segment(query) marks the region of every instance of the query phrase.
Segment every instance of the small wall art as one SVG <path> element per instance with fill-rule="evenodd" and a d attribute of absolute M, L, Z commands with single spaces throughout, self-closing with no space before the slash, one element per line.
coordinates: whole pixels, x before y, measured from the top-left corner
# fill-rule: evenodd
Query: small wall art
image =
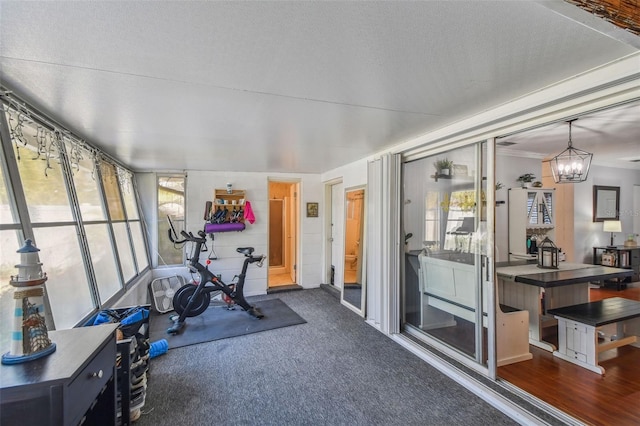
<path fill-rule="evenodd" d="M 307 203 L 307 217 L 318 217 L 318 203 L 316 202 L 311 202 Z"/>

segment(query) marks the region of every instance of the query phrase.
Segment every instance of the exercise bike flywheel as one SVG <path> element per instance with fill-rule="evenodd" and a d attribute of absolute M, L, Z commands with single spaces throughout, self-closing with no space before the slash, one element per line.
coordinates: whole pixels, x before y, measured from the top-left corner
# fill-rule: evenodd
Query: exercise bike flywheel
<path fill-rule="evenodd" d="M 178 315 L 181 315 L 186 309 L 189 302 L 193 296 L 197 288 L 195 285 L 187 284 L 179 289 L 174 295 L 173 304 L 174 309 Z M 186 314 L 187 317 L 194 317 L 201 314 L 209 307 L 210 301 L 210 293 L 207 291 L 202 291 L 197 297 L 189 310 Z"/>

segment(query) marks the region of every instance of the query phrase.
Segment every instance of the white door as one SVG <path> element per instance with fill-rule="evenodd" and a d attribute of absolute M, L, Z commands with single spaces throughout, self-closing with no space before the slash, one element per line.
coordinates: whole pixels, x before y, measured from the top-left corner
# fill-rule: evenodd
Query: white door
<path fill-rule="evenodd" d="M 298 192 L 299 184 L 295 183 L 290 186 L 289 191 L 289 197 L 290 201 L 288 205 L 289 212 L 287 217 L 291 218 L 287 227 L 288 237 L 287 244 L 289 248 L 289 254 L 288 252 L 291 279 L 293 284 L 297 284 L 297 264 L 298 252 L 297 254 L 298 240 L 299 205 L 297 196 Z"/>
<path fill-rule="evenodd" d="M 337 288 L 342 289 L 343 285 L 343 280 L 344 258 L 343 252 L 344 240 L 343 232 L 344 224 L 344 192 L 342 183 L 338 183 L 331 186 L 331 201 L 332 205 L 331 210 L 331 264 L 333 268 L 333 283 Z"/>

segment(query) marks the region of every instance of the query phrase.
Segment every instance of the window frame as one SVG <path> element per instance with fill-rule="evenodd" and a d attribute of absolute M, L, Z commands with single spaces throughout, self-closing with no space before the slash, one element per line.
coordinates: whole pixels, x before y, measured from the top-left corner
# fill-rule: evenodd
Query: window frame
<path fill-rule="evenodd" d="M 16 241 L 16 250 L 27 239 L 32 239 L 37 246 L 34 236 L 34 229 L 64 226 L 74 226 L 78 239 L 79 250 L 81 254 L 79 262 L 84 268 L 91 299 L 91 313 L 83 318 L 77 318 L 76 326 L 82 324 L 99 310 L 113 305 L 144 274 L 151 269 L 147 229 L 141 209 L 134 173 L 92 145 L 79 138 L 24 102 L 8 92 L 0 92 L 0 142 L 1 150 L 0 155 L 1 167 L 11 212 L 12 223 L 0 223 L 0 230 L 14 230 L 19 239 L 21 235 L 24 241 Z M 71 219 L 62 221 L 45 221 L 33 222 L 18 165 L 20 161 L 27 160 L 17 158 L 15 151 L 20 142 L 13 139 L 15 129 L 10 124 L 10 114 L 28 116 L 30 125 L 41 127 L 55 136 L 56 156 L 63 178 L 63 184 L 71 211 Z M 101 298 L 87 238 L 85 225 L 107 224 L 109 246 L 114 256 L 119 281 L 118 285 L 119 289 L 113 294 Z M 80 147 L 90 154 L 100 199 L 100 205 L 104 213 L 104 220 L 83 220 L 73 175 L 73 167 L 78 165 L 70 155 L 71 147 Z M 127 216 L 124 196 L 118 176 L 116 196 L 120 199 L 124 216 L 123 220 L 112 221 L 98 164 L 104 161 L 127 177 L 132 192 L 128 195 L 129 209 L 133 207 L 137 210 Z M 134 268 L 134 275 L 128 280 L 124 280 L 113 229 L 113 223 L 121 222 L 125 223 L 128 240 L 126 246 L 130 247 Z M 143 241 L 138 243 L 134 242 L 131 227 L 139 227 Z M 64 306 L 49 306 L 49 298 L 45 295 L 45 304 L 49 310 L 65 309 Z M 51 321 L 50 327 L 55 330 L 55 324 Z M 46 266 L 47 260 L 41 259 Z"/>
<path fill-rule="evenodd" d="M 184 266 L 186 259 L 186 254 L 183 248 L 181 251 L 181 258 L 180 263 L 165 263 L 161 253 L 160 242 L 160 238 L 167 238 L 167 235 L 160 232 L 160 225 L 167 220 L 164 214 L 160 215 L 160 199 L 159 195 L 160 189 L 160 183 L 161 179 L 182 179 L 183 192 L 182 198 L 183 196 L 182 208 L 183 216 L 182 220 L 176 220 L 172 218 L 173 224 L 178 233 L 185 229 L 186 219 L 187 191 L 187 174 L 158 174 L 156 177 L 156 199 L 155 212 L 157 219 L 156 225 L 157 241 L 156 252 L 157 256 L 155 260 L 157 268 L 173 268 L 177 266 Z"/>

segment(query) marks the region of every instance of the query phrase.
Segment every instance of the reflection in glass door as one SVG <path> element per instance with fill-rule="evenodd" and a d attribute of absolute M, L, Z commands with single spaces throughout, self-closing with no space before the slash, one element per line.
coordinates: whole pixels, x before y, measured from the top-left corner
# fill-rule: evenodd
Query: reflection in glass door
<path fill-rule="evenodd" d="M 343 270 L 344 276 L 342 294 L 342 302 L 348 306 L 352 307 L 354 311 L 363 314 L 363 310 L 365 295 L 365 284 L 363 278 L 363 261 L 364 257 L 363 252 L 364 246 L 363 241 L 364 231 L 365 213 L 364 206 L 365 190 L 362 188 L 353 188 L 345 191 L 345 215 L 344 238 L 344 255 Z"/>
<path fill-rule="evenodd" d="M 483 242 L 486 238 L 486 198 L 482 148 L 485 143 L 471 145 L 404 163 L 402 172 L 403 196 L 403 228 L 405 242 L 403 296 L 403 329 L 427 341 L 434 339 L 481 364 L 487 364 L 486 335 L 487 318 L 486 294 L 481 285 L 481 271 Z"/>

